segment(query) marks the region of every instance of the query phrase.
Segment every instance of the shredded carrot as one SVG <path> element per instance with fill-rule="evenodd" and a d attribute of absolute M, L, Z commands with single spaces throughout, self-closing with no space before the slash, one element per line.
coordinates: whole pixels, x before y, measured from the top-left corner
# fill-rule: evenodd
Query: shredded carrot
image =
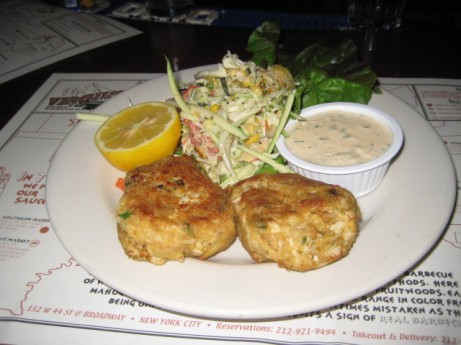
<path fill-rule="evenodd" d="M 124 191 L 125 187 L 125 178 L 119 177 L 121 178 L 118 178 L 115 184 L 116 187 L 123 191 Z"/>
<path fill-rule="evenodd" d="M 196 85 L 191 85 L 184 91 L 183 91 L 182 95 L 185 100 L 189 100 L 190 97 L 193 89 L 200 87 Z"/>

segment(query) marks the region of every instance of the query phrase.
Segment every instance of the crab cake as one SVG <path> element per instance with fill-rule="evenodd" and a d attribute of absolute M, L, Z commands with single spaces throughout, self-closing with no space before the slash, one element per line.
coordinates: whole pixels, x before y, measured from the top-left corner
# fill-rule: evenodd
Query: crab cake
<path fill-rule="evenodd" d="M 194 160 L 184 155 L 180 157 L 170 157 L 155 163 L 136 168 L 128 172 L 126 178 L 126 187 L 117 207 L 117 227 L 119 240 L 127 255 L 134 260 L 145 261 L 160 265 L 170 260 L 183 261 L 185 257 L 195 257 L 201 259 L 206 259 L 230 246 L 236 237 L 235 211 L 229 201 L 228 196 L 224 190 L 213 182 L 199 169 Z"/>
<path fill-rule="evenodd" d="M 256 175 L 233 186 L 231 192 L 231 200 L 236 210 L 238 236 L 244 247 L 256 262 L 265 262 L 272 261 L 277 263 L 279 267 L 302 272 L 316 269 L 333 262 L 348 254 L 357 236 L 360 213 L 355 197 L 347 190 L 339 186 L 327 184 L 309 179 L 297 174 L 281 174 Z"/>

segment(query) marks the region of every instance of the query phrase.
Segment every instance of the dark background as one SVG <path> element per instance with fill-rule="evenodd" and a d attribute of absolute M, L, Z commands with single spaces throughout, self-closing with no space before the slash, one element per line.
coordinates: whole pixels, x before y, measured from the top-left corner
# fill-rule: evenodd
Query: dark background
<path fill-rule="evenodd" d="M 134 19 L 116 19 L 141 31 L 142 34 L 92 50 L 41 68 L 0 85 L 0 129 L 4 126 L 44 82 L 54 73 L 165 73 L 165 54 L 173 61 L 175 70 L 218 63 L 228 51 L 238 54 L 243 60 L 249 57 L 246 47 L 248 38 L 254 27 L 221 27 L 153 22 Z M 373 51 L 366 50 L 364 33 L 359 31 L 335 30 L 320 27 L 310 30 L 282 30 L 281 42 L 286 50 L 294 54 L 311 44 L 320 41 L 334 45 L 345 39 L 352 39 L 359 49 L 360 59 L 368 63 L 379 77 L 438 78 L 461 79 L 461 1 L 449 1 L 407 0 L 402 26 L 399 30 L 377 32 Z M 195 0 L 196 6 L 281 13 L 286 12 L 323 18 L 330 16 L 346 16 L 347 0 L 283 0 L 278 2 L 263 0 Z"/>

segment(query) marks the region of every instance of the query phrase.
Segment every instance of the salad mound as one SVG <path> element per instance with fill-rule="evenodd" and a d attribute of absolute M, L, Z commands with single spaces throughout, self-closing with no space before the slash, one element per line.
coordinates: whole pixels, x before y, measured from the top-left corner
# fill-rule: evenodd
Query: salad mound
<path fill-rule="evenodd" d="M 290 114 L 294 99 L 295 83 L 291 73 L 283 66 L 274 64 L 265 69 L 251 61 L 243 61 L 235 54 L 228 52 L 218 65 L 216 70 L 202 71 L 195 75 L 195 81 L 177 87 L 169 65 L 170 82 L 177 105 L 181 110 L 182 130 L 181 145 L 182 153 L 194 157 L 201 167 L 213 181 L 225 187 L 252 176 L 267 165 L 278 172 L 290 172 L 289 167 L 278 162 L 279 154 L 274 150 L 276 141 L 282 130 Z"/>
<path fill-rule="evenodd" d="M 359 60 L 357 46 L 349 39 L 335 46 L 330 46 L 320 43 L 310 45 L 294 55 L 287 52 L 279 52 L 280 26 L 274 22 L 265 22 L 253 31 L 248 40 L 247 50 L 251 55 L 250 61 L 243 61 L 236 55 L 228 52 L 219 64 L 216 70 L 198 72 L 193 82 L 178 87 L 168 60 L 167 65 L 170 87 L 180 112 L 183 127 L 181 145 L 184 154 L 194 157 L 213 181 L 225 187 L 252 176 L 260 172 L 291 172 L 284 160 L 275 150 L 275 144 L 285 125 L 288 117 L 296 118 L 302 109 L 316 104 L 339 101 L 367 104 L 374 92 L 379 93 L 376 75 L 366 63 Z"/>

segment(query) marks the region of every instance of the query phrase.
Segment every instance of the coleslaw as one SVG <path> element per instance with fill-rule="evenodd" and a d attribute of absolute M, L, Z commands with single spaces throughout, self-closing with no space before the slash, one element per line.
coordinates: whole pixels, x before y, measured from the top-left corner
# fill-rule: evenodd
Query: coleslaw
<path fill-rule="evenodd" d="M 228 52 L 218 65 L 216 70 L 202 71 L 196 74 L 194 81 L 178 86 L 168 61 L 167 66 L 170 85 L 174 100 L 179 108 L 182 125 L 181 148 L 183 153 L 193 157 L 212 180 L 224 187 L 228 186 L 254 175 L 267 164 L 278 172 L 291 172 L 288 166 L 277 161 L 279 154 L 275 149 L 275 143 L 282 132 L 291 111 L 294 98 L 295 84 L 290 72 L 280 65 L 271 65 L 267 69 L 257 66 L 253 61 L 243 61 L 235 54 Z"/>

